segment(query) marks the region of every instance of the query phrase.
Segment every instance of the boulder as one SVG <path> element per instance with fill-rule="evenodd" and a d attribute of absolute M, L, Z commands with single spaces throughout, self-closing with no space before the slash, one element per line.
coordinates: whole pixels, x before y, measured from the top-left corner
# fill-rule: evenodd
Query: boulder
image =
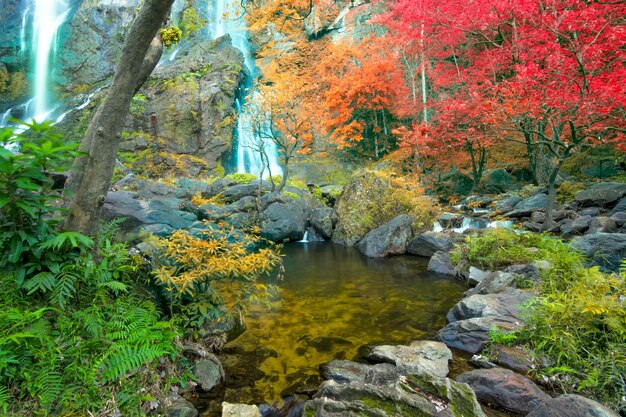
<path fill-rule="evenodd" d="M 617 202 L 626 196 L 626 183 L 614 182 L 601 182 L 593 185 L 591 188 L 578 192 L 575 197 L 576 201 L 580 204 L 584 206 L 599 205 L 605 207 Z"/>
<path fill-rule="evenodd" d="M 514 290 L 507 291 L 509 292 L 498 294 L 475 294 L 460 300 L 447 314 L 447 320 L 451 323 L 461 320 L 480 317 L 490 317 L 502 322 L 508 322 L 517 325 L 523 322 L 521 316 L 522 313 L 521 306 L 525 303 L 534 298 L 534 294 L 528 291 Z"/>
<path fill-rule="evenodd" d="M 170 405 L 166 405 L 166 413 L 167 417 L 197 417 L 199 413 L 192 403 L 186 400 L 181 396 L 177 394 L 170 394 L 166 399 L 165 403 Z"/>
<path fill-rule="evenodd" d="M 218 358 L 214 354 L 208 353 L 205 357 L 197 361 L 193 368 L 193 373 L 198 383 L 204 391 L 209 391 L 224 381 L 225 377 L 224 371 Z"/>
<path fill-rule="evenodd" d="M 567 237 L 582 234 L 588 229 L 590 224 L 592 220 L 592 216 L 588 215 L 581 215 L 573 220 L 568 219 L 563 222 L 560 227 L 562 234 Z"/>
<path fill-rule="evenodd" d="M 425 373 L 442 377 L 446 377 L 449 371 L 448 362 L 452 360 L 452 353 L 444 343 L 431 341 L 414 341 L 408 346 L 399 345 L 397 346 L 388 345 L 378 346 L 373 349 L 368 356 L 368 359 L 394 364 L 401 369 L 404 374 Z"/>
<path fill-rule="evenodd" d="M 405 254 L 407 245 L 412 233 L 412 226 L 413 218 L 409 215 L 399 215 L 387 223 L 369 232 L 358 244 L 359 251 L 368 257 L 379 258 L 391 255 Z"/>
<path fill-rule="evenodd" d="M 313 227 L 308 227 L 305 231 L 305 235 L 303 236 L 303 240 L 307 242 L 323 242 L 327 240 L 318 230 Z"/>
<path fill-rule="evenodd" d="M 347 383 L 352 382 L 367 383 L 376 385 L 385 384 L 397 380 L 401 372 L 396 366 L 389 363 L 380 363 L 372 365 L 359 363 L 345 360 L 334 360 L 320 366 L 320 370 L 323 377 L 327 380 L 333 380 L 339 383 Z"/>
<path fill-rule="evenodd" d="M 470 283 L 471 284 L 475 285 L 479 284 L 482 280 L 490 274 L 491 274 L 491 271 L 483 271 L 473 266 L 470 266 L 469 271 L 469 275 L 468 279 Z"/>
<path fill-rule="evenodd" d="M 603 233 L 613 233 L 617 232 L 617 226 L 616 222 L 612 218 L 604 216 L 595 217 L 590 223 L 589 228 L 586 234 Z"/>
<path fill-rule="evenodd" d="M 535 286 L 541 283 L 542 280 L 541 273 L 542 270 L 548 270 L 551 268 L 551 264 L 547 261 L 534 261 L 529 264 L 520 264 L 508 266 L 503 272 L 514 274 L 516 277 L 516 286 L 518 281 L 525 281 Z"/>
<path fill-rule="evenodd" d="M 626 211 L 620 211 L 613 214 L 612 214 L 610 218 L 613 219 L 618 227 L 623 227 L 626 223 Z"/>
<path fill-rule="evenodd" d="M 543 402 L 539 406 L 529 413 L 527 417 L 619 417 L 618 414 L 599 403 L 590 399 L 578 395 L 570 394 L 562 395 L 556 398 L 549 399 Z"/>
<path fill-rule="evenodd" d="M 495 360 L 498 364 L 514 371 L 526 374 L 534 367 L 532 361 L 527 353 L 519 349 L 505 346 L 498 346 L 496 349 Z"/>
<path fill-rule="evenodd" d="M 447 251 L 437 251 L 430 259 L 428 265 L 428 271 L 448 275 L 457 275 L 457 272 L 451 260 L 451 254 Z"/>
<path fill-rule="evenodd" d="M 233 404 L 226 402 L 222 402 L 222 417 L 263 417 L 259 409 L 256 405 Z"/>
<path fill-rule="evenodd" d="M 510 322 L 500 321 L 492 317 L 476 317 L 450 323 L 438 332 L 438 338 L 449 347 L 472 353 L 476 353 L 480 352 L 487 342 L 490 340 L 489 335 L 493 328 L 497 328 L 503 331 L 510 331 L 522 329 L 521 323 L 514 324 Z"/>
<path fill-rule="evenodd" d="M 328 239 L 332 238 L 334 228 L 338 220 L 336 211 L 334 209 L 327 207 L 322 207 L 313 210 L 309 221 L 312 227 L 314 227 L 324 238 Z"/>
<path fill-rule="evenodd" d="M 485 172 L 480 182 L 480 187 L 488 193 L 498 194 L 510 191 L 520 187 L 515 177 L 509 173 L 505 169 L 499 168 L 501 169 L 496 169 Z"/>
<path fill-rule="evenodd" d="M 287 202 L 278 202 L 270 204 L 265 210 L 260 213 L 259 218 L 261 229 L 261 236 L 275 242 L 281 242 L 285 240 L 297 241 L 303 237 L 310 211 L 310 209 L 304 200 L 289 199 Z"/>
<path fill-rule="evenodd" d="M 496 202 L 495 206 L 495 210 L 498 212 L 503 213 L 512 211 L 516 205 L 523 201 L 523 199 L 517 195 L 513 195 Z"/>
<path fill-rule="evenodd" d="M 588 207 L 579 211 L 578 214 L 580 216 L 588 216 L 595 217 L 599 215 L 601 213 L 602 209 L 598 207 Z"/>
<path fill-rule="evenodd" d="M 445 417 L 459 416 L 470 417 L 485 417 L 477 401 L 474 393 L 468 385 L 445 378 L 426 375 L 409 375 L 400 377 L 393 383 L 377 385 L 358 382 L 339 383 L 332 380 L 323 382 L 313 400 L 306 402 L 304 409 L 304 415 L 315 415 L 327 417 L 351 417 L 361 415 L 369 416 L 396 417 L 432 416 Z"/>
<path fill-rule="evenodd" d="M 510 411 L 518 413 L 528 413 L 546 401 L 551 397 L 545 393 L 535 384 L 527 378 L 507 369 L 499 368 L 491 368 L 489 369 L 479 369 L 464 373 L 457 377 L 457 381 L 466 383 L 472 387 L 476 393 L 477 398 L 483 402 L 490 404 L 496 405 Z"/>
<path fill-rule="evenodd" d="M 626 235 L 614 233 L 597 233 L 576 237 L 571 241 L 571 246 L 580 252 L 603 270 L 614 271 L 618 270 L 621 262 L 626 256 Z"/>
<path fill-rule="evenodd" d="M 622 198 L 613 208 L 609 214 L 612 215 L 619 212 L 626 212 L 626 198 Z"/>
<path fill-rule="evenodd" d="M 504 214 L 510 217 L 516 217 L 516 218 L 529 216 L 532 213 L 536 211 L 545 210 L 547 206 L 548 200 L 548 196 L 545 194 L 537 194 L 533 196 L 524 200 L 517 204 L 513 210 Z"/>
<path fill-rule="evenodd" d="M 419 235 L 409 242 L 407 248 L 407 252 L 410 254 L 426 257 L 431 257 L 436 252 L 442 250 L 448 251 L 454 248 L 454 241 L 447 233 L 433 232 L 426 232 Z"/>
<path fill-rule="evenodd" d="M 491 294 L 500 293 L 510 288 L 515 287 L 515 282 L 516 278 L 515 275 L 507 272 L 495 271 L 487 274 L 476 287 L 466 292 L 466 296 L 470 296 L 476 294 Z"/>
<path fill-rule="evenodd" d="M 238 184 L 224 189 L 221 193 L 221 198 L 225 201 L 229 203 L 235 202 L 245 197 L 256 197 L 260 186 L 262 187 L 262 195 L 265 191 L 269 191 L 271 188 L 271 184 L 267 181 L 263 181 L 261 185 L 257 179 L 248 184 Z"/>
<path fill-rule="evenodd" d="M 464 216 L 458 213 L 444 213 L 437 217 L 436 221 L 440 224 L 442 228 L 446 229 L 457 228 L 461 227 L 463 222 Z"/>

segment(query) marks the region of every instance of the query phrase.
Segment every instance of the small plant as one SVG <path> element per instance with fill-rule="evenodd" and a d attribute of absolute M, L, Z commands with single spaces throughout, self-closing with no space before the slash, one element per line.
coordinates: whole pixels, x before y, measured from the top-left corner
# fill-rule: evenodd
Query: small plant
<path fill-rule="evenodd" d="M 168 26 L 170 27 L 160 29 L 160 33 L 161 39 L 164 45 L 168 48 L 177 43 L 181 40 L 182 36 L 182 31 L 176 26 Z"/>
<path fill-rule="evenodd" d="M 234 180 L 239 184 L 249 184 L 253 181 L 257 179 L 257 178 L 254 174 L 244 173 L 234 173 L 226 176 L 226 178 L 229 178 Z"/>
<path fill-rule="evenodd" d="M 284 191 L 283 194 L 286 196 L 291 198 L 295 200 L 301 200 L 302 198 L 297 194 L 293 192 L 288 191 Z"/>

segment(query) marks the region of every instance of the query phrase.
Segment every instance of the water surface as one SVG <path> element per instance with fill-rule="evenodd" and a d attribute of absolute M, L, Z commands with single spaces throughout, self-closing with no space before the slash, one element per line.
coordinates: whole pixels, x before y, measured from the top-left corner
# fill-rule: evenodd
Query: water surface
<path fill-rule="evenodd" d="M 280 290 L 278 298 L 271 303 L 271 311 L 258 305 L 252 308 L 246 321 L 247 329 L 242 335 L 228 343 L 221 357 L 228 378 L 222 391 L 209 396 L 217 404 L 221 398 L 230 402 L 255 403 L 279 403 L 288 394 L 314 392 L 321 381 L 318 370 L 320 364 L 336 359 L 358 359 L 368 346 L 379 344 L 403 344 L 413 340 L 431 338 L 446 324 L 445 317 L 448 310 L 461 298 L 466 286 L 455 279 L 427 272 L 427 259 L 405 256 L 382 259 L 368 259 L 355 250 L 327 243 L 289 244 L 284 249 L 285 279 L 279 282 Z"/>

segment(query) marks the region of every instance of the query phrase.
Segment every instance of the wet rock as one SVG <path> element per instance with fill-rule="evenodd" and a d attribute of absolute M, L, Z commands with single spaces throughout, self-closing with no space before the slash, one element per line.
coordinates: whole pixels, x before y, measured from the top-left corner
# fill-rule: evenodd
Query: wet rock
<path fill-rule="evenodd" d="M 305 414 L 310 413 L 322 417 L 351 417 L 359 415 L 368 415 L 385 417 L 450 416 L 481 417 L 485 416 L 481 409 L 471 388 L 467 385 L 445 378 L 423 375 L 411 375 L 404 377 L 400 377 L 396 383 L 381 385 L 353 382 L 340 384 L 334 381 L 327 381 L 323 383 L 313 399 L 305 404 Z"/>
<path fill-rule="evenodd" d="M 490 369 L 480 369 L 464 373 L 457 377 L 457 381 L 466 383 L 472 387 L 476 393 L 478 399 L 489 404 L 493 404 L 511 411 L 519 413 L 528 413 L 551 398 L 545 393 L 535 384 L 527 378 L 506 369 L 500 368 L 492 368 Z"/>
<path fill-rule="evenodd" d="M 204 358 L 197 361 L 193 368 L 193 373 L 196 378 L 197 383 L 201 386 L 204 391 L 209 391 L 224 381 L 224 371 L 218 358 L 213 354 L 208 353 Z"/>
<path fill-rule="evenodd" d="M 391 255 L 398 255 L 406 253 L 406 247 L 412 233 L 411 225 L 413 221 L 413 217 L 408 215 L 399 215 L 389 222 L 369 232 L 358 244 L 359 251 L 368 257 L 379 258 Z"/>
<path fill-rule="evenodd" d="M 536 211 L 532 213 L 530 218 L 532 222 L 539 223 L 540 223 L 542 224 L 545 220 L 545 213 L 538 211 Z"/>
<path fill-rule="evenodd" d="M 612 215 L 619 212 L 626 212 L 626 198 L 622 198 L 613 208 L 609 214 L 610 215 Z"/>
<path fill-rule="evenodd" d="M 584 206 L 599 205 L 604 207 L 617 202 L 625 196 L 626 196 L 626 183 L 614 182 L 604 182 L 595 184 L 590 188 L 579 192 L 576 194 L 575 198 L 578 203 Z"/>
<path fill-rule="evenodd" d="M 622 211 L 615 213 L 611 215 L 611 219 L 613 219 L 618 227 L 623 227 L 626 223 L 626 212 Z"/>
<path fill-rule="evenodd" d="M 222 417 L 263 417 L 259 409 L 256 405 L 233 404 L 226 402 L 222 402 Z"/>
<path fill-rule="evenodd" d="M 445 229 L 457 228 L 461 227 L 463 220 L 464 216 L 462 214 L 454 213 L 443 213 L 436 219 L 439 224 Z"/>
<path fill-rule="evenodd" d="M 546 269 L 550 269 L 551 267 L 550 263 L 546 261 L 534 261 L 530 264 L 526 264 L 512 265 L 506 268 L 504 271 L 505 272 L 513 274 L 517 277 L 516 281 L 516 285 L 519 280 L 531 282 L 534 285 L 538 285 L 542 280 L 540 271 Z M 546 262 L 545 264 L 542 262 Z"/>
<path fill-rule="evenodd" d="M 601 211 L 601 208 L 597 207 L 588 207 L 583 209 L 578 212 L 579 216 L 587 216 L 594 217 L 599 215 Z"/>
<path fill-rule="evenodd" d="M 308 227 L 305 231 L 305 235 L 307 243 L 308 242 L 323 242 L 327 240 L 316 228 L 312 227 Z"/>
<path fill-rule="evenodd" d="M 313 210 L 309 222 L 324 238 L 328 239 L 332 238 L 334 228 L 338 220 L 336 211 L 334 209 L 327 207 L 322 207 Z"/>
<path fill-rule="evenodd" d="M 547 207 L 548 197 L 546 194 L 537 194 L 518 203 L 513 210 L 505 214 L 509 217 L 525 217 L 536 211 L 543 210 Z"/>
<path fill-rule="evenodd" d="M 199 413 L 192 403 L 186 400 L 178 394 L 169 394 L 165 401 L 166 404 L 170 404 L 166 408 L 166 412 L 168 417 L 197 417 Z"/>
<path fill-rule="evenodd" d="M 563 395 L 556 398 L 549 399 L 545 401 L 531 412 L 527 417 L 619 417 L 618 414 L 599 403 L 590 399 L 578 395 L 569 394 Z"/>
<path fill-rule="evenodd" d="M 476 287 L 466 292 L 466 296 L 470 296 L 476 294 L 489 294 L 500 293 L 506 290 L 506 289 L 515 287 L 515 275 L 507 272 L 496 271 L 487 274 Z"/>
<path fill-rule="evenodd" d="M 448 234 L 437 232 L 426 232 L 419 235 L 409 242 L 407 248 L 407 252 L 410 254 L 426 257 L 431 257 L 436 252 L 442 250 L 448 251 L 454 248 L 454 241 Z"/>
<path fill-rule="evenodd" d="M 385 345 L 375 347 L 368 356 L 369 359 L 394 364 L 406 374 L 421 373 L 426 373 L 442 377 L 446 377 L 449 371 L 448 362 L 452 360 L 452 353 L 444 343 L 431 341 L 414 341 L 408 346 L 399 345 L 397 346 Z"/>
<path fill-rule="evenodd" d="M 470 265 L 469 272 L 469 277 L 468 279 L 470 283 L 476 285 L 478 284 L 486 277 L 492 272 L 488 271 L 483 271 L 475 267 L 471 266 Z"/>
<path fill-rule="evenodd" d="M 513 195 L 505 198 L 499 201 L 495 205 L 495 210 L 500 213 L 509 212 L 513 210 L 517 204 L 518 204 L 524 200 L 517 195 Z"/>
<path fill-rule="evenodd" d="M 529 231 L 537 233 L 541 232 L 543 229 L 543 224 L 531 221 L 527 221 L 522 224 L 523 228 Z"/>
<path fill-rule="evenodd" d="M 532 361 L 527 353 L 519 349 L 505 346 L 498 346 L 496 349 L 495 359 L 498 364 L 517 372 L 524 373 L 524 374 L 530 371 L 533 367 Z"/>
<path fill-rule="evenodd" d="M 491 317 L 501 321 L 517 324 L 522 322 L 521 315 L 521 305 L 533 298 L 534 294 L 530 292 L 517 290 L 512 290 L 508 292 L 500 294 L 480 294 L 472 295 L 461 300 L 448 312 L 447 318 L 450 323 L 461 320 L 479 317 Z"/>
<path fill-rule="evenodd" d="M 583 234 L 589 227 L 592 220 L 592 216 L 588 215 L 582 215 L 577 218 L 573 220 L 566 220 L 560 227 L 561 231 L 564 236 L 570 236 Z"/>
<path fill-rule="evenodd" d="M 363 364 L 345 360 L 334 360 L 320 366 L 322 376 L 327 380 L 333 380 L 339 383 L 344 383 L 355 382 L 372 384 L 377 385 L 385 384 L 396 381 L 401 372 L 396 366 L 388 363 L 382 363 L 371 365 L 367 364 Z"/>
<path fill-rule="evenodd" d="M 256 197 L 258 193 L 259 187 L 260 185 L 262 189 L 262 193 L 271 189 L 271 184 L 267 181 L 263 181 L 261 185 L 257 179 L 248 184 L 238 184 L 224 189 L 221 193 L 221 198 L 225 201 L 229 203 L 235 202 L 245 197 Z"/>
<path fill-rule="evenodd" d="M 598 216 L 600 217 L 596 217 L 590 222 L 589 227 L 587 234 L 602 233 L 614 233 L 617 231 L 617 227 L 616 223 L 612 218 L 603 216 Z"/>
<path fill-rule="evenodd" d="M 428 264 L 428 271 L 448 275 L 456 275 L 456 270 L 452 263 L 450 253 L 446 251 L 439 251 L 432 255 Z"/>
<path fill-rule="evenodd" d="M 288 199 L 290 201 L 273 203 L 266 208 L 259 216 L 259 220 L 261 228 L 261 236 L 275 242 L 281 242 L 285 240 L 297 241 L 303 237 L 310 211 L 310 208 L 304 200 Z"/>
<path fill-rule="evenodd" d="M 438 338 L 449 347 L 472 353 L 479 353 L 489 340 L 489 334 L 494 327 L 506 332 L 509 331 L 518 330 L 523 327 L 521 323 L 515 323 L 500 321 L 492 317 L 475 317 L 450 323 L 438 332 Z"/>
<path fill-rule="evenodd" d="M 626 257 L 626 235 L 614 233 L 596 233 L 574 238 L 571 242 L 571 246 L 580 252 L 603 270 L 614 271 L 618 270 L 621 260 Z"/>

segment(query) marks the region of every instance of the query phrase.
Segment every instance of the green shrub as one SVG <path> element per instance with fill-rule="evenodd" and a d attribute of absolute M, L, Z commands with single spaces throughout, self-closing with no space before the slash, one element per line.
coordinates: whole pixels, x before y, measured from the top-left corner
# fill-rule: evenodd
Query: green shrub
<path fill-rule="evenodd" d="M 229 178 L 234 180 L 239 184 L 249 184 L 253 181 L 257 179 L 257 178 L 254 174 L 244 173 L 234 173 L 226 176 L 226 178 Z"/>

